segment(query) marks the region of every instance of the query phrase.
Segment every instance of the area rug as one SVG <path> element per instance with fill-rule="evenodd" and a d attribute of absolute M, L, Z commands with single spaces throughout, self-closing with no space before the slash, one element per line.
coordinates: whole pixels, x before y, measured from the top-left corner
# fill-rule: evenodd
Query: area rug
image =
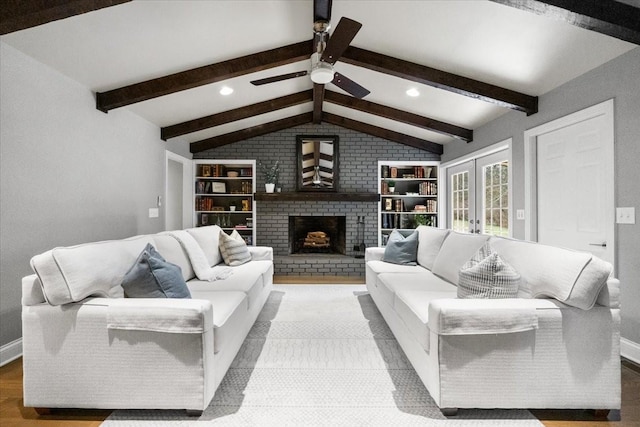
<path fill-rule="evenodd" d="M 543 425 L 527 410 L 460 410 L 457 416 L 448 418 L 442 415 L 401 349 L 363 285 L 283 285 L 276 286 L 210 404 L 200 417 L 188 417 L 184 411 L 158 410 L 116 410 L 101 427 L 150 426 L 168 427 L 241 426 L 405 426 L 507 426 L 526 427 Z"/>

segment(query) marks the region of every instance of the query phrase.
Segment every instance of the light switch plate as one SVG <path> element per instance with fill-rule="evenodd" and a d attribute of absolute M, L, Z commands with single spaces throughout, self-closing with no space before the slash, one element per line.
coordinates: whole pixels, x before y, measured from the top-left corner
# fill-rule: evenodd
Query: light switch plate
<path fill-rule="evenodd" d="M 518 209 L 517 211 L 516 209 L 517 219 L 518 220 L 524 220 L 525 218 L 525 210 L 523 209 Z"/>
<path fill-rule="evenodd" d="M 635 224 L 635 207 L 617 207 L 616 210 L 616 223 L 621 224 Z"/>
<path fill-rule="evenodd" d="M 157 208 L 149 208 L 149 218 L 155 218 L 159 217 L 159 209 Z"/>

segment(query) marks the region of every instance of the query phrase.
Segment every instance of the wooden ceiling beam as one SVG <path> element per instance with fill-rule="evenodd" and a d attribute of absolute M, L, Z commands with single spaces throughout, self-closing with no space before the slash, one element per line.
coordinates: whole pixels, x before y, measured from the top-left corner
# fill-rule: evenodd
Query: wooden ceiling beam
<path fill-rule="evenodd" d="M 342 56 L 341 61 L 369 69 L 458 94 L 498 105 L 503 107 L 525 112 L 528 115 L 535 114 L 538 110 L 538 98 L 493 85 L 407 61 L 359 48 L 350 46 Z"/>
<path fill-rule="evenodd" d="M 322 120 L 323 100 L 324 102 L 325 85 L 321 84 L 314 83 L 313 88 L 313 124 L 320 124 Z"/>
<path fill-rule="evenodd" d="M 221 135 L 195 142 L 190 144 L 190 152 L 195 153 L 219 147 L 236 142 L 270 133 L 300 125 L 312 122 L 313 113 L 310 112 L 283 119 L 255 126 L 242 130 Z"/>
<path fill-rule="evenodd" d="M 468 142 L 473 141 L 473 130 L 460 127 L 444 122 L 390 107 L 327 90 L 325 92 L 324 99 L 329 102 L 349 108 L 361 111 L 396 121 L 419 127 L 423 129 L 453 137 Z"/>
<path fill-rule="evenodd" d="M 4 0 L 0 9 L 0 35 L 6 34 L 45 24 L 50 22 L 55 21 L 128 2 L 132 0 L 49 0 L 45 1 L 41 0 Z"/>
<path fill-rule="evenodd" d="M 616 1 L 590 0 L 491 0 L 491 1 L 551 18 L 564 21 L 578 27 L 594 31 L 632 43 L 640 45 L 640 8 L 631 5 Z"/>
<path fill-rule="evenodd" d="M 117 108 L 204 85 L 279 66 L 307 59 L 313 51 L 312 40 L 301 42 L 205 66 L 161 77 L 96 94 L 96 105 L 98 109 L 104 112 Z"/>
<path fill-rule="evenodd" d="M 323 121 L 329 123 L 349 129 L 364 133 L 423 150 L 437 154 L 442 156 L 443 150 L 443 146 L 437 143 L 404 134 L 375 126 L 365 123 L 350 119 L 337 115 L 325 112 L 323 115 Z"/>
<path fill-rule="evenodd" d="M 246 106 L 211 115 L 161 128 L 161 138 L 164 140 L 199 131 L 232 122 L 277 110 L 312 101 L 313 99 L 313 92 L 312 89 Z"/>

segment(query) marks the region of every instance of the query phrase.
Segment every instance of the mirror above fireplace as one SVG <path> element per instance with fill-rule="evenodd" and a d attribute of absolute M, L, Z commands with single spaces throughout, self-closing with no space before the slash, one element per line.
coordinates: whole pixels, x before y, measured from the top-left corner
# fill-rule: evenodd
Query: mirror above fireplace
<path fill-rule="evenodd" d="M 338 188 L 338 136 L 299 135 L 296 137 L 297 143 L 297 191 L 314 192 L 331 191 L 335 192 Z"/>

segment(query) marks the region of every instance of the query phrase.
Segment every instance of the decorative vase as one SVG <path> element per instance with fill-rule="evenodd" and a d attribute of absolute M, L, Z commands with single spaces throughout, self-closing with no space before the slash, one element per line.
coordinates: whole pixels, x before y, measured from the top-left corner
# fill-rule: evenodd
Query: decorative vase
<path fill-rule="evenodd" d="M 275 183 L 265 183 L 265 191 L 268 193 L 273 193 L 275 188 Z"/>
<path fill-rule="evenodd" d="M 395 191 L 395 187 L 389 187 L 389 191 L 390 193 L 394 193 Z"/>

